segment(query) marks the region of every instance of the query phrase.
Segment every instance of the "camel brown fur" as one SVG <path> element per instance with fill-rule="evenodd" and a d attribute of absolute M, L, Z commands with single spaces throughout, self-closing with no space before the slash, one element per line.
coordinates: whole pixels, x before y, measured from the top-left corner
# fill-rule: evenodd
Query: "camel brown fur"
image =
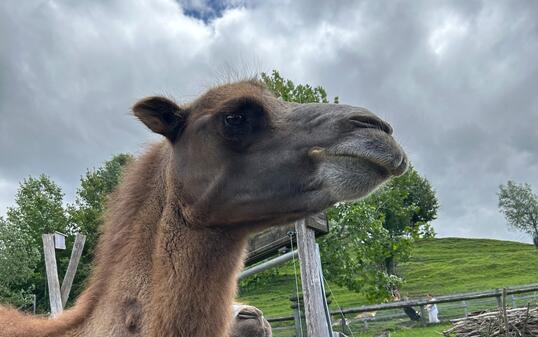
<path fill-rule="evenodd" d="M 11 309 L 0 308 L 0 337 L 52 337 L 125 336 L 226 337 L 230 332 L 232 302 L 236 288 L 236 273 L 240 270 L 248 234 L 266 227 L 290 222 L 320 211 L 338 201 L 360 198 L 394 175 L 403 174 L 407 165 L 405 154 L 391 136 L 390 126 L 365 109 L 343 105 L 287 103 L 277 99 L 258 81 L 246 81 L 213 88 L 191 104 L 180 106 L 164 97 L 150 97 L 142 100 L 133 107 L 134 114 L 151 130 L 164 136 L 165 140 L 153 146 L 127 169 L 121 184 L 109 201 L 92 274 L 87 287 L 74 306 L 54 319 L 30 317 Z"/>

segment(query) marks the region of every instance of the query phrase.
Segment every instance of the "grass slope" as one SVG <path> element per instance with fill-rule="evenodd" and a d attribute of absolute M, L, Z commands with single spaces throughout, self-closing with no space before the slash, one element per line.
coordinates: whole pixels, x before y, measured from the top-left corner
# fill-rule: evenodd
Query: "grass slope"
<path fill-rule="evenodd" d="M 422 296 L 429 292 L 438 295 L 480 290 L 532 283 L 538 283 L 538 251 L 531 245 L 506 241 L 478 239 L 444 238 L 440 239 L 423 240 L 417 243 L 409 262 L 403 264 L 399 267 L 399 271 L 406 281 L 402 289 L 402 294 L 412 297 Z M 249 287 L 240 289 L 240 301 L 257 306 L 269 317 L 291 315 L 289 296 L 295 292 L 295 285 L 292 262 L 278 268 L 278 273 L 269 284 L 256 284 Z M 336 303 L 342 307 L 358 306 L 366 303 L 363 297 L 329 282 L 329 286 L 333 293 L 333 300 L 331 307 L 336 308 Z"/>
<path fill-rule="evenodd" d="M 441 336 L 443 331 L 450 327 L 450 324 L 439 324 L 434 326 L 422 327 L 416 327 L 404 329 L 399 330 L 391 333 L 390 337 L 436 337 Z M 365 333 L 355 336 L 360 337 L 374 337 L 378 332 L 373 332 L 371 333 Z"/>

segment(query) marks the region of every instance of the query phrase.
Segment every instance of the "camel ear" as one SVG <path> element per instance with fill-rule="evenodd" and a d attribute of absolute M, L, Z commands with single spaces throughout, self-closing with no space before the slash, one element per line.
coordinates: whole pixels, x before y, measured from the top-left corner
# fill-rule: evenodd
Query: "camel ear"
<path fill-rule="evenodd" d="M 186 110 L 181 108 L 174 102 L 168 98 L 157 96 L 143 98 L 132 107 L 135 116 L 154 132 L 162 135 L 169 139 L 172 142 L 174 142 L 182 129 L 183 129 L 187 114 Z"/>

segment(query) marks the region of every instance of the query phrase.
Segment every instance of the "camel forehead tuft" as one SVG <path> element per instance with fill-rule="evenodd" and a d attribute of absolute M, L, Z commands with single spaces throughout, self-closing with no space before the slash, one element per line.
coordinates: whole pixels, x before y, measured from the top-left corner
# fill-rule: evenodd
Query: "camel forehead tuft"
<path fill-rule="evenodd" d="M 270 93 L 263 82 L 256 80 L 247 80 L 238 82 L 221 85 L 213 88 L 209 90 L 199 98 L 191 104 L 191 111 L 197 113 L 210 112 L 225 102 L 234 98 L 247 97 L 257 98 L 261 101 L 263 97 Z"/>

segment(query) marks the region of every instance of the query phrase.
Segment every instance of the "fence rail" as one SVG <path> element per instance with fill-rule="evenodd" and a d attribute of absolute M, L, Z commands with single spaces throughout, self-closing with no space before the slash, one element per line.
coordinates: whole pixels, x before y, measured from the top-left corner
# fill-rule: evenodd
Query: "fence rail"
<path fill-rule="evenodd" d="M 346 309 L 341 311 L 333 312 L 331 314 L 344 314 L 359 313 L 392 309 L 395 309 L 416 306 L 424 306 L 430 304 L 434 304 L 463 301 L 486 298 L 501 298 L 503 294 L 502 289 L 495 289 L 486 291 L 440 296 L 434 300 L 420 299 L 416 300 L 402 301 L 380 304 L 363 306 L 359 307 Z M 531 284 L 519 287 L 506 288 L 506 295 L 512 295 L 538 291 L 538 284 Z"/>
<path fill-rule="evenodd" d="M 349 308 L 330 312 L 331 316 L 340 316 L 348 314 L 354 314 L 377 311 L 396 309 L 401 309 L 407 307 L 423 307 L 429 304 L 434 304 L 465 301 L 488 298 L 497 298 L 499 304 L 503 293 L 501 288 L 484 291 L 440 296 L 432 300 L 422 299 L 417 299 L 405 301 L 401 301 Z M 538 283 L 521 286 L 506 288 L 506 294 L 511 295 L 534 292 L 538 292 Z M 295 318 L 292 316 L 285 316 L 281 317 L 274 317 L 268 318 L 268 322 L 279 322 L 290 321 Z"/>

